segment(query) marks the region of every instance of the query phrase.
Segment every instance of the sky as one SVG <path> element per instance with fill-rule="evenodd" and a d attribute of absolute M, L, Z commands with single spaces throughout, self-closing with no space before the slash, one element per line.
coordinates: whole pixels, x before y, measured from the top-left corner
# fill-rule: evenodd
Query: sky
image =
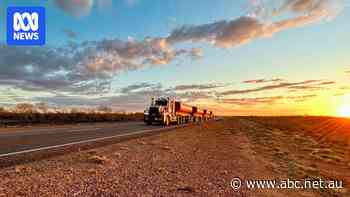
<path fill-rule="evenodd" d="M 115 110 L 134 112 L 143 110 L 152 97 L 165 96 L 173 97 L 187 103 L 210 109 L 221 115 L 315 115 L 350 116 L 350 58 L 349 54 L 350 8 L 344 0 L 219 0 L 214 2 L 210 0 L 56 0 L 49 1 L 29 0 L 4 0 L 0 4 L 0 106 L 9 107 L 19 103 L 36 103 L 43 102 L 55 107 L 95 107 L 103 105 L 110 106 Z M 42 6 L 46 8 L 46 46 L 32 47 L 7 46 L 6 41 L 6 10 L 8 6 Z"/>

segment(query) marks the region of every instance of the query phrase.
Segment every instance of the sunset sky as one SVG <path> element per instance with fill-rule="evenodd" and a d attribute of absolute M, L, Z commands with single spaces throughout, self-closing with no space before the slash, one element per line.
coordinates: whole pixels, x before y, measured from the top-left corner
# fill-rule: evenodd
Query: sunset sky
<path fill-rule="evenodd" d="M 0 106 L 10 106 L 18 103 L 29 102 L 33 103 L 46 102 L 51 106 L 64 107 L 93 107 L 101 105 L 112 106 L 115 110 L 142 111 L 152 96 L 172 96 L 189 103 L 212 109 L 216 114 L 233 115 L 315 115 L 350 116 L 350 22 L 350 4 L 344 0 L 151 0 L 57 0 L 50 1 L 33 0 L 0 1 Z M 6 8 L 11 5 L 16 6 L 40 5 L 46 8 L 47 45 L 40 47 L 15 47 L 6 45 Z"/>

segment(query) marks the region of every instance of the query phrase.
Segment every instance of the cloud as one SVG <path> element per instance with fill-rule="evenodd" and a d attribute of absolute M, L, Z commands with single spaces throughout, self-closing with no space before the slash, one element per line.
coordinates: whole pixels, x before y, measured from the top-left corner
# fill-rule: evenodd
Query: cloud
<path fill-rule="evenodd" d="M 191 50 L 182 49 L 178 50 L 172 49 L 165 39 L 159 38 L 147 38 L 142 41 L 136 41 L 132 40 L 126 41 L 122 41 L 118 39 L 107 40 L 103 40 L 99 42 L 96 42 L 96 48 L 98 52 L 95 57 L 88 60 L 93 61 L 96 69 L 99 70 L 114 70 L 115 68 L 119 68 L 126 64 L 126 67 L 133 68 L 137 68 L 142 67 L 146 64 L 151 65 L 162 65 L 170 63 L 174 58 L 188 54 L 192 54 Z M 115 65 L 110 65 L 110 63 L 115 63 Z M 106 64 L 102 63 L 107 60 Z M 93 60 L 96 58 L 96 61 Z"/>
<path fill-rule="evenodd" d="M 293 0 L 288 0 L 273 14 L 278 16 L 287 15 L 287 19 L 282 19 L 269 23 L 252 16 L 243 16 L 236 19 L 200 25 L 187 25 L 174 30 L 166 37 L 146 38 L 142 40 L 130 39 L 126 41 L 118 39 L 107 39 L 77 43 L 70 43 L 62 47 L 25 48 L 0 45 L 0 67 L 2 71 L 0 75 L 0 84 L 34 91 L 41 90 L 91 94 L 96 91 L 107 92 L 110 87 L 111 80 L 119 73 L 142 68 L 147 66 L 166 65 L 181 58 L 188 58 L 197 59 L 203 56 L 203 50 L 199 48 L 180 48 L 175 45 L 184 42 L 208 42 L 220 47 L 233 47 L 247 43 L 255 39 L 270 36 L 278 32 L 289 28 L 301 26 L 325 19 L 335 11 L 331 6 L 335 1 L 323 0 L 313 0 L 312 7 L 309 1 Z M 54 0 L 57 6 L 72 16 L 84 16 L 88 14 L 96 1 L 90 0 Z M 281 83 L 276 85 L 253 89 L 224 92 L 223 95 L 246 93 L 279 88 L 279 86 L 294 86 L 294 89 L 301 88 L 300 84 Z M 73 31 L 66 29 L 66 34 L 71 37 L 77 37 Z"/>
<path fill-rule="evenodd" d="M 76 93 L 86 93 L 96 91 L 104 91 L 110 88 L 111 79 L 118 73 L 150 66 L 167 64 L 181 56 L 192 57 L 193 49 L 183 49 L 177 50 L 173 49 L 162 39 L 152 39 L 148 38 L 141 41 L 124 41 L 117 39 L 94 41 L 90 41 L 79 43 L 70 43 L 62 47 L 44 47 L 40 48 L 34 47 L 29 47 L 25 48 L 0 45 L 0 67 L 2 71 L 0 74 L 0 84 L 5 85 L 11 85 L 22 89 L 35 91 L 39 90 L 56 91 L 60 91 Z"/>
<path fill-rule="evenodd" d="M 124 87 L 121 89 L 121 93 L 129 93 L 137 90 L 149 88 L 156 89 L 161 89 L 162 86 L 159 84 L 155 84 L 144 82 L 136 84 L 135 84 Z"/>
<path fill-rule="evenodd" d="M 308 95 L 303 95 L 293 96 L 289 96 L 285 97 L 286 99 L 293 100 L 295 102 L 304 102 L 310 99 L 317 97 L 319 95 L 314 94 L 310 94 Z"/>
<path fill-rule="evenodd" d="M 303 102 L 311 99 L 317 97 L 317 94 L 304 94 L 290 95 L 288 94 L 284 95 L 255 97 L 231 98 L 216 98 L 215 91 L 204 89 L 199 89 L 177 92 L 170 88 L 164 88 L 161 84 L 144 82 L 129 85 L 121 88 L 112 94 L 102 96 L 94 95 L 73 95 L 57 93 L 46 96 L 42 96 L 42 95 L 34 97 L 31 101 L 38 102 L 43 102 L 47 103 L 51 106 L 64 107 L 96 107 L 102 105 L 106 105 L 110 106 L 115 110 L 132 112 L 137 111 L 142 111 L 145 105 L 149 104 L 152 97 L 161 97 L 159 96 L 175 98 L 190 104 L 193 103 L 199 104 L 204 102 L 204 106 L 210 108 L 210 103 L 216 105 L 231 104 L 241 106 L 267 105 L 295 102 Z M 19 101 L 26 101 L 25 98 L 15 98 Z M 184 85 L 189 87 L 192 85 Z"/>
<path fill-rule="evenodd" d="M 113 0 L 54 0 L 54 1 L 58 8 L 62 9 L 64 12 L 74 17 L 82 17 L 86 16 L 90 14 L 91 10 L 94 6 L 95 5 L 99 10 L 104 11 L 107 9 L 110 9 L 113 5 Z M 123 0 L 126 6 L 131 7 L 133 7 L 137 5 L 140 1 L 141 0 Z"/>
<path fill-rule="evenodd" d="M 277 78 L 275 79 L 259 79 L 249 80 L 243 81 L 243 83 L 254 84 L 265 83 L 274 82 L 278 82 L 283 81 L 283 79 Z"/>
<path fill-rule="evenodd" d="M 176 91 L 193 90 L 203 90 L 214 89 L 222 87 L 223 87 L 227 86 L 223 84 L 193 84 L 189 85 L 180 85 L 176 86 L 173 88 L 167 89 L 170 91 Z"/>
<path fill-rule="evenodd" d="M 305 95 L 287 96 L 275 96 L 263 97 L 243 98 L 236 98 L 222 99 L 218 100 L 219 102 L 227 104 L 232 104 L 242 106 L 252 106 L 256 105 L 267 104 L 271 105 L 272 104 L 276 104 L 284 100 L 291 100 L 295 102 L 303 102 L 316 97 L 318 96 L 315 94 L 309 95 Z"/>
<path fill-rule="evenodd" d="M 240 90 L 231 90 L 223 92 L 218 93 L 219 96 L 223 96 L 239 94 L 244 94 L 258 92 L 270 90 L 285 88 L 294 87 L 298 85 L 300 85 L 313 84 L 313 83 L 321 81 L 322 80 L 305 80 L 307 81 L 295 82 L 282 82 L 277 84 L 264 86 L 256 88 Z"/>
<path fill-rule="evenodd" d="M 103 90 L 107 87 L 111 76 L 109 74 L 101 73 L 94 73 L 88 70 L 86 66 L 82 64 L 82 60 L 86 53 L 86 49 L 82 47 L 73 45 L 64 48 L 36 47 L 15 47 L 3 45 L 0 45 L 0 68 L 3 72 L 0 72 L 0 85 L 9 85 L 13 87 L 25 90 L 34 91 L 42 90 L 44 91 L 85 92 L 94 89 Z"/>
<path fill-rule="evenodd" d="M 229 104 L 248 106 L 262 104 L 272 104 L 284 98 L 282 97 L 284 96 L 275 96 L 273 97 L 264 97 L 246 98 L 240 98 L 226 99 L 222 99 L 220 100 L 222 103 Z"/>
<path fill-rule="evenodd" d="M 106 105 L 110 106 L 116 110 L 135 111 L 142 111 L 146 105 L 150 103 L 152 97 L 169 97 L 176 98 L 183 101 L 188 102 L 194 102 L 200 99 L 209 99 L 214 98 L 212 93 L 203 91 L 190 91 L 178 93 L 165 88 L 161 84 L 144 82 L 130 85 L 123 87 L 116 92 L 112 95 L 106 96 L 99 96 L 93 95 L 89 96 L 77 95 L 70 95 L 57 93 L 52 96 L 38 96 L 33 99 L 36 102 L 43 102 L 47 103 L 52 106 L 64 107 L 68 107 L 87 106 L 94 107 L 102 105 Z"/>
<path fill-rule="evenodd" d="M 324 82 L 318 83 L 317 85 L 321 86 L 328 85 L 332 85 L 337 83 L 334 81 L 326 81 Z"/>
<path fill-rule="evenodd" d="M 192 58 L 197 59 L 203 57 L 203 49 L 199 48 L 192 48 L 189 53 Z"/>
<path fill-rule="evenodd" d="M 89 14 L 94 2 L 94 0 L 54 0 L 57 6 L 68 14 L 75 17 L 80 17 L 85 16 Z"/>
<path fill-rule="evenodd" d="M 166 40 L 170 43 L 189 42 L 187 41 L 196 42 L 206 42 L 211 43 L 217 46 L 226 48 L 235 47 L 252 41 L 259 38 L 270 37 L 274 34 L 291 28 L 304 26 L 313 23 L 324 20 L 336 15 L 337 11 L 333 5 L 337 2 L 331 0 L 286 0 L 282 6 L 278 10 L 273 13 L 274 16 L 287 15 L 287 12 L 292 12 L 292 15 L 289 14 L 290 18 L 278 20 L 271 23 L 264 22 L 255 17 L 249 16 L 244 16 L 231 20 L 225 20 L 213 23 L 210 23 L 202 25 L 186 25 L 174 30 Z"/>
<path fill-rule="evenodd" d="M 329 13 L 329 8 L 335 9 L 334 4 L 335 6 L 334 1 L 328 0 L 285 0 L 283 5 L 276 11 L 275 10 L 274 15 L 279 15 L 285 11 L 290 11 L 295 13 L 310 14 L 322 12 Z M 333 10 L 331 11 L 335 11 L 337 10 Z"/>
<path fill-rule="evenodd" d="M 89 97 L 76 95 L 58 94 L 51 96 L 46 97 L 38 96 L 33 99 L 36 102 L 45 102 L 51 106 L 64 107 L 80 107 L 84 106 L 95 107 L 102 105 L 110 106 L 117 111 L 125 111 L 132 112 L 139 111 L 137 112 L 143 111 L 144 107 L 150 102 L 152 97 L 165 96 L 167 95 L 161 90 L 154 90 L 148 89 L 150 90 L 144 90 L 132 92 L 122 93 L 118 93 L 113 95 L 107 96 L 91 96 Z"/>
<path fill-rule="evenodd" d="M 77 38 L 77 33 L 70 29 L 66 28 L 62 30 L 67 36 L 68 38 L 75 39 Z"/>
<path fill-rule="evenodd" d="M 180 93 L 176 93 L 176 97 L 181 99 L 187 102 L 194 102 L 201 99 L 210 99 L 214 98 L 214 97 L 213 93 L 204 91 L 185 91 L 187 92 Z"/>
<path fill-rule="evenodd" d="M 295 90 L 309 90 L 313 91 L 314 90 L 323 90 L 328 88 L 328 86 L 336 84 L 336 82 L 332 81 L 321 81 L 321 82 L 310 85 L 297 85 L 289 87 L 288 88 L 288 89 Z"/>
<path fill-rule="evenodd" d="M 241 17 L 231 21 L 223 21 L 201 25 L 191 25 L 183 26 L 177 29 L 176 28 L 166 40 L 170 43 L 175 43 L 192 41 L 193 42 L 201 42 L 203 41 L 211 43 L 221 47 L 231 47 L 240 45 L 248 42 L 259 35 L 262 30 L 264 25 L 257 20 L 253 18 L 247 17 Z"/>

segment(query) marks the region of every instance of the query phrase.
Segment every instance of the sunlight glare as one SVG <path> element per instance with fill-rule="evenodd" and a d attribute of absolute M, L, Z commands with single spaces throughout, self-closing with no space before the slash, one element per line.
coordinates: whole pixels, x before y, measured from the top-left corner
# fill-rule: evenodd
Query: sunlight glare
<path fill-rule="evenodd" d="M 350 106 L 343 106 L 339 108 L 337 114 L 342 117 L 346 117 L 350 118 Z"/>

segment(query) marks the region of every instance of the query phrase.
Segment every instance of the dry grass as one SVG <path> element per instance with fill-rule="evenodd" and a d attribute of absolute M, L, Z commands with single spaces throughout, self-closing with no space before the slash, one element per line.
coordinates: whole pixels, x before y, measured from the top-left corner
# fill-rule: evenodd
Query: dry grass
<path fill-rule="evenodd" d="M 249 117 L 242 120 L 247 121 L 250 128 L 248 133 L 251 139 L 254 140 L 257 147 L 262 147 L 264 156 L 270 152 L 272 158 L 278 162 L 283 167 L 277 170 L 288 175 L 286 177 L 298 179 L 317 179 L 321 178 L 325 180 L 332 179 L 343 180 L 346 184 L 350 184 L 350 151 L 349 153 L 350 140 L 349 136 L 350 132 L 350 120 L 340 118 L 320 117 Z M 321 189 L 319 194 L 323 196 L 338 196 L 343 194 L 336 194 L 332 189 Z"/>

